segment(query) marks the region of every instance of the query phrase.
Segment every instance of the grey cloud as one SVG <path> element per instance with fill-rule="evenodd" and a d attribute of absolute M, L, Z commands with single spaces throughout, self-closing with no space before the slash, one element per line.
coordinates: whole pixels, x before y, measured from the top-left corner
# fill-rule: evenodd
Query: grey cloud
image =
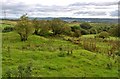
<path fill-rule="evenodd" d="M 109 6 L 114 5 L 118 5 L 118 2 L 107 2 L 97 3 L 93 2 L 87 3 L 82 3 L 76 2 L 78 3 L 71 4 L 68 6 L 88 6 L 92 5 L 97 6 Z"/>
<path fill-rule="evenodd" d="M 120 16 L 120 10 L 117 10 L 110 12 L 110 15 L 113 16 Z"/>
<path fill-rule="evenodd" d="M 2 5 L 2 9 L 4 12 L 5 10 L 7 14 L 21 14 L 27 11 L 29 6 L 22 3 L 18 3 L 14 4 L 10 3 L 7 3 Z"/>
<path fill-rule="evenodd" d="M 7 3 L 3 5 L 2 6 L 2 10 L 5 10 L 7 14 L 16 15 L 14 16 L 25 14 L 23 13 L 27 13 L 31 15 L 40 15 L 45 16 L 52 15 L 53 12 L 56 12 L 56 16 L 58 11 L 58 13 L 61 12 L 70 12 L 74 11 L 79 10 L 89 9 L 89 6 L 93 5 L 98 6 L 93 8 L 97 9 L 101 9 L 105 8 L 103 9 L 107 8 L 105 9 L 109 8 L 106 6 L 115 5 L 116 5 L 116 2 L 109 2 L 107 3 L 77 3 L 71 4 L 67 6 L 58 6 L 56 5 L 50 6 L 38 4 L 34 5 L 27 5 L 23 3 Z M 87 14 L 93 16 L 98 15 L 96 16 L 102 15 L 106 15 L 106 13 L 104 12 L 86 11 L 80 11 L 72 14 L 75 14 L 73 15 Z M 114 15 L 115 12 L 111 13 L 111 16 L 115 16 Z"/>
<path fill-rule="evenodd" d="M 66 6 L 58 6 L 54 5 L 52 6 L 48 6 L 36 5 L 35 8 L 32 9 L 34 9 L 41 12 L 66 12 L 74 10 L 73 9 Z"/>
<path fill-rule="evenodd" d="M 18 3 L 14 4 L 10 3 L 7 3 L 2 5 L 2 9 L 8 10 L 11 9 L 18 10 L 22 10 L 28 7 L 28 6 L 22 3 Z"/>
<path fill-rule="evenodd" d="M 106 12 L 101 12 L 89 11 L 81 11 L 73 13 L 76 15 L 82 15 L 80 14 L 84 15 L 89 14 L 87 15 L 95 16 L 106 15 Z"/>

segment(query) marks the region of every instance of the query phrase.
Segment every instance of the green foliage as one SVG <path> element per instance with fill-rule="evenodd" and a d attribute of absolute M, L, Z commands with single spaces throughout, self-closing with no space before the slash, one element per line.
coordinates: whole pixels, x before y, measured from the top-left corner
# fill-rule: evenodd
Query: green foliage
<path fill-rule="evenodd" d="M 86 35 L 89 34 L 89 31 L 84 29 L 80 29 L 82 35 Z"/>
<path fill-rule="evenodd" d="M 76 37 L 80 37 L 81 35 L 81 31 L 79 30 L 75 30 L 74 35 Z"/>
<path fill-rule="evenodd" d="M 64 35 L 68 35 L 69 37 L 71 30 L 72 29 L 68 26 L 63 26 L 65 27 L 62 27 L 61 33 Z"/>
<path fill-rule="evenodd" d="M 38 36 L 34 34 L 29 36 L 29 40 L 23 43 L 20 42 L 18 36 L 20 36 L 13 31 L 11 32 L 1 34 L 3 35 L 2 54 L 2 74 L 6 74 L 7 71 L 8 73 L 8 77 L 12 76 L 13 77 L 38 77 L 61 77 L 59 76 L 66 77 L 84 77 L 101 77 L 99 76 L 106 77 L 113 77 L 118 76 L 118 62 L 114 62 L 117 60 L 111 58 L 111 60 L 108 59 L 110 59 L 107 54 L 106 52 L 105 54 L 106 49 L 110 49 L 111 47 L 110 45 L 116 46 L 111 43 L 116 41 L 115 39 L 110 41 L 106 39 L 109 42 L 103 42 L 103 39 L 94 39 L 95 34 L 93 35 L 84 35 L 79 38 L 71 37 L 64 35 L 63 36 L 68 40 L 70 37 L 70 41 L 66 41 L 64 40 L 60 37 L 46 37 Z M 10 51 L 11 57 L 11 59 L 7 56 L 8 51 Z M 34 61 L 33 64 L 29 63 L 30 64 L 25 64 L 31 60 Z M 9 67 L 8 66 L 11 68 L 10 72 L 5 70 Z M 8 45 L 8 44 L 11 45 L 9 50 Z M 100 49 L 101 54 L 99 51 L 94 51 L 97 50 Z M 111 64 L 108 62 L 112 62 L 113 63 L 111 67 Z M 62 45 L 62 49 L 58 47 Z M 41 31 L 41 28 L 38 30 Z M 74 33 L 76 32 L 71 31 Z M 70 51 L 73 50 L 75 51 Z M 106 65 L 109 64 L 108 66 Z M 15 73 L 10 73 L 13 72 Z M 18 74 L 13 74 L 16 73 Z"/>
<path fill-rule="evenodd" d="M 120 24 L 119 24 L 115 26 L 109 30 L 110 34 L 117 37 L 120 37 Z"/>
<path fill-rule="evenodd" d="M 100 33 L 104 31 L 108 32 L 110 28 L 114 27 L 114 24 L 110 23 L 91 23 L 91 24 L 93 27 L 91 29 L 93 28 L 97 30 L 97 33 Z"/>
<path fill-rule="evenodd" d="M 108 63 L 106 68 L 108 69 L 112 69 L 112 63 L 110 62 Z"/>
<path fill-rule="evenodd" d="M 18 77 L 24 77 L 24 66 L 23 65 L 19 65 L 18 68 Z"/>
<path fill-rule="evenodd" d="M 39 21 L 40 25 L 39 32 L 38 34 L 42 36 L 48 36 L 49 35 L 50 25 L 50 21 L 42 20 Z"/>
<path fill-rule="evenodd" d="M 65 25 L 65 22 L 57 18 L 56 18 L 52 20 L 51 23 L 51 28 L 54 36 L 55 35 L 63 33 L 62 32 L 62 27 L 66 26 Z"/>
<path fill-rule="evenodd" d="M 65 57 L 66 55 L 65 51 L 59 51 L 61 52 L 57 55 L 60 57 Z"/>
<path fill-rule="evenodd" d="M 75 32 L 75 30 L 80 30 L 80 27 L 78 26 L 72 26 L 71 29 L 71 31 Z"/>
<path fill-rule="evenodd" d="M 109 33 L 107 32 L 102 32 L 99 34 L 99 38 L 104 38 L 102 39 L 107 38 L 109 37 Z"/>
<path fill-rule="evenodd" d="M 36 17 L 35 20 L 34 18 L 32 22 L 34 29 L 35 27 L 35 31 L 34 34 L 38 35 L 39 30 L 40 28 L 40 24 L 39 19 L 38 21 Z"/>
<path fill-rule="evenodd" d="M 10 78 L 12 75 L 12 73 L 11 69 L 7 69 L 5 75 L 5 77 Z"/>
<path fill-rule="evenodd" d="M 87 30 L 93 27 L 87 22 L 83 22 L 85 23 L 80 24 L 80 27 Z"/>
<path fill-rule="evenodd" d="M 90 34 L 97 34 L 97 30 L 94 28 L 92 28 L 89 30 Z"/>
<path fill-rule="evenodd" d="M 94 50 L 95 52 L 97 48 L 95 40 L 87 39 L 86 38 L 83 42 L 83 44 L 82 44 L 84 48 L 85 49 L 93 52 Z"/>
<path fill-rule="evenodd" d="M 29 38 L 27 37 L 34 32 L 34 28 L 33 28 L 31 23 L 28 18 L 27 15 L 22 15 L 24 16 L 21 16 L 15 27 L 16 32 L 20 35 L 21 41 L 25 41 Z"/>
<path fill-rule="evenodd" d="M 32 63 L 28 63 L 25 70 L 25 75 L 26 73 L 25 77 L 31 77 L 32 73 Z"/>
<path fill-rule="evenodd" d="M 74 38 L 75 37 L 80 37 L 81 36 L 81 32 L 80 27 L 76 26 L 72 26 L 74 27 L 71 27 L 71 31 L 72 31 L 75 33 L 72 34 L 72 32 L 71 33 Z"/>
<path fill-rule="evenodd" d="M 10 32 L 14 30 L 14 27 L 8 26 L 6 27 L 2 30 L 3 33 L 8 32 Z"/>

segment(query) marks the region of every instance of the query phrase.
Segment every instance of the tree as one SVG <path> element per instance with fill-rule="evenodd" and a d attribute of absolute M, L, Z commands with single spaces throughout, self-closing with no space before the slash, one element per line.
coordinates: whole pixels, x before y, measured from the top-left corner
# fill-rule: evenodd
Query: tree
<path fill-rule="evenodd" d="M 71 31 L 73 31 L 71 32 L 73 37 L 80 37 L 81 36 L 81 30 L 79 26 L 73 26 L 73 27 L 71 27 Z M 73 33 L 72 32 L 73 32 Z"/>
<path fill-rule="evenodd" d="M 36 17 L 34 20 L 33 18 L 32 24 L 33 22 L 33 26 L 35 29 L 34 35 L 35 33 L 37 36 L 40 28 L 40 23 L 37 19 Z"/>
<path fill-rule="evenodd" d="M 50 21 L 45 20 L 41 20 L 40 23 L 40 30 L 39 28 L 40 32 L 39 30 L 39 35 L 45 36 L 48 35 L 50 28 Z"/>
<path fill-rule="evenodd" d="M 27 16 L 27 14 L 26 14 L 22 16 L 21 16 L 15 27 L 15 29 L 20 36 L 21 40 L 21 41 L 25 41 L 29 38 L 27 37 L 34 32 L 34 29 L 31 22 L 29 20 Z"/>
<path fill-rule="evenodd" d="M 62 30 L 61 29 L 62 34 L 66 35 L 70 35 L 71 29 L 71 27 L 67 26 L 65 26 L 61 28 Z"/>
<path fill-rule="evenodd" d="M 54 35 L 61 34 L 62 32 L 62 26 L 63 28 L 65 26 L 65 22 L 57 18 L 56 18 L 52 20 L 51 23 L 51 28 Z"/>
<path fill-rule="evenodd" d="M 89 23 L 85 22 L 81 24 L 80 23 L 80 27 L 86 30 L 91 29 L 89 28 L 93 28 L 92 27 Z"/>

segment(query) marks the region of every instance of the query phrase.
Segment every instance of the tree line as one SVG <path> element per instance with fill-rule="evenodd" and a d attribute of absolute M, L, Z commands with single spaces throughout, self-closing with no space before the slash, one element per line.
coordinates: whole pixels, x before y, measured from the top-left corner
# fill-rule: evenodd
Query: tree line
<path fill-rule="evenodd" d="M 51 20 L 39 20 L 36 18 L 32 20 L 29 19 L 27 15 L 26 13 L 25 15 L 21 16 L 19 20 L 18 20 L 16 25 L 15 26 L 13 30 L 13 27 L 7 27 L 3 29 L 3 32 L 7 32 L 15 30 L 20 36 L 21 40 L 21 41 L 25 41 L 27 40 L 29 35 L 33 34 L 43 36 L 50 36 L 65 35 L 73 37 L 80 37 L 81 35 L 92 34 L 99 34 L 94 37 L 104 38 L 102 39 L 109 37 L 109 35 L 114 36 L 120 37 L 120 33 L 119 28 L 120 30 L 120 24 L 114 26 L 108 27 L 107 26 L 103 27 L 96 28 L 92 26 L 92 25 L 87 22 L 82 23 L 78 26 L 74 25 L 76 26 L 68 26 L 68 23 L 60 19 L 56 18 L 55 18 Z"/>

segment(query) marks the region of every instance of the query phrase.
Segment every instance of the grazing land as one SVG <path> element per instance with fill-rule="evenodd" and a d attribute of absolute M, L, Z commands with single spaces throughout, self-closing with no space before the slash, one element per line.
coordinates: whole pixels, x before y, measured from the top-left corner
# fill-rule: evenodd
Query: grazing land
<path fill-rule="evenodd" d="M 51 21 L 51 25 L 49 28 L 42 24 L 41 20 L 36 20 L 33 22 L 34 24 L 38 22 L 39 23 L 40 22 L 40 32 L 30 34 L 28 38 L 24 40 L 21 40 L 21 38 L 17 31 L 21 29 L 16 30 L 15 28 L 19 26 L 16 21 L 2 21 L 0 28 L 2 31 L 2 76 L 5 77 L 116 77 L 120 76 L 119 75 L 118 69 L 119 70 L 118 64 L 119 66 L 119 61 L 118 61 L 120 49 L 119 47 L 120 41 L 119 37 L 114 36 L 116 35 L 111 35 L 112 31 L 111 32 L 111 28 L 115 29 L 117 24 L 113 23 L 89 23 L 92 27 L 82 28 L 82 27 L 84 23 L 82 22 L 72 22 L 70 23 L 66 22 L 65 25 L 66 28 L 63 29 L 64 31 L 58 33 L 59 29 L 61 29 L 62 28 L 57 28 L 57 32 L 53 30 L 54 28 L 55 23 L 54 22 L 61 23 L 63 26 L 62 21 L 60 21 L 55 19 L 53 23 L 53 25 Z M 70 27 L 71 29 L 72 30 L 68 31 Z M 45 21 L 46 25 L 48 21 Z M 102 32 L 106 32 L 103 35 Z M 44 30 L 44 28 L 46 29 L 48 30 Z M 108 37 L 107 33 L 109 33 Z"/>

